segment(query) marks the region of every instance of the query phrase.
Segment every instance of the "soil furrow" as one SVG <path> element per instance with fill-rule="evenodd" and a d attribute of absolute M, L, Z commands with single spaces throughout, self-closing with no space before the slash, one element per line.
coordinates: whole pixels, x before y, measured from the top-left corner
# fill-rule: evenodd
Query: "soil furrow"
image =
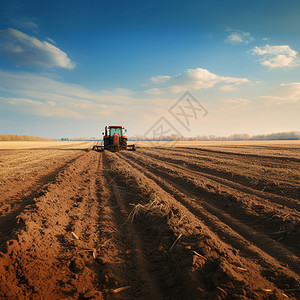
<path fill-rule="evenodd" d="M 177 153 L 182 156 L 189 157 L 196 159 L 206 160 L 212 163 L 217 163 L 221 162 L 226 165 L 226 164 L 231 165 L 240 164 L 245 166 L 256 167 L 264 168 L 269 171 L 276 170 L 280 171 L 293 170 L 299 176 L 299 164 L 292 161 L 288 161 L 282 162 L 281 160 L 277 161 L 270 156 L 269 158 L 252 157 L 242 156 L 233 156 L 225 154 L 221 154 L 209 152 L 202 152 L 195 150 L 190 149 L 174 148 L 160 148 L 155 150 L 158 152 L 165 153 L 173 153 L 174 157 Z M 294 176 L 296 178 L 287 178 L 290 182 L 292 179 L 295 183 L 299 178 Z M 300 147 L 299 149 L 299 157 L 300 155 Z"/>
<path fill-rule="evenodd" d="M 243 238 L 237 235 L 231 233 L 231 236 L 226 233 L 226 226 L 217 220 L 214 216 L 210 214 L 205 212 L 205 209 L 200 209 L 199 212 L 202 216 L 201 219 L 205 220 L 208 224 L 212 225 L 212 230 L 221 236 L 220 242 L 224 237 L 226 242 L 228 238 L 233 244 L 237 243 L 241 246 L 236 248 L 237 249 L 241 248 L 243 250 L 241 252 L 243 256 L 247 253 L 250 260 L 248 259 L 243 263 L 244 265 L 253 264 L 253 262 L 258 261 L 263 268 L 261 271 L 262 274 L 271 281 L 275 283 L 279 286 L 284 286 L 283 281 L 285 284 L 294 286 L 298 283 L 293 278 L 294 274 L 297 277 L 293 272 L 287 269 L 282 266 L 273 258 L 265 254 L 261 249 L 257 249 L 255 246 L 251 245 L 246 241 L 243 242 Z M 169 192 L 169 200 L 172 204 L 172 196 L 178 200 L 175 196 L 176 192 L 171 188 L 169 191 L 164 185 L 162 189 Z M 159 177 L 155 183 L 160 187 L 165 184 L 168 185 L 168 182 L 166 182 Z M 190 216 L 190 211 L 195 212 L 191 206 L 187 205 L 189 213 L 186 213 L 188 220 L 194 218 Z M 183 194 L 181 194 L 184 204 L 188 204 L 185 201 L 188 197 Z M 228 246 L 223 245 L 222 248 L 227 253 L 231 252 L 227 248 Z M 145 175 L 149 176 L 148 172 L 144 169 L 140 169 L 140 172 L 144 173 Z M 278 271 L 276 279 L 270 275 L 276 270 L 277 273 Z M 137 165 L 133 163 L 132 169 L 136 170 L 139 169 Z M 152 177 L 153 173 L 151 173 L 149 178 L 154 179 Z M 212 231 L 209 231 L 209 235 L 213 235 Z M 127 161 L 128 164 L 132 165 L 132 162 Z M 204 229 L 205 225 L 202 225 L 202 229 Z M 143 179 L 144 182 L 148 180 Z M 254 265 L 251 267 L 255 269 Z M 238 249 L 233 251 L 239 251 Z M 241 256 L 240 259 L 243 260 Z"/>
<path fill-rule="evenodd" d="M 191 164 L 185 162 L 185 166 L 180 165 L 177 163 L 170 162 L 168 158 L 156 156 L 155 159 L 156 159 L 187 172 L 207 178 L 226 186 L 232 187 L 232 188 L 245 193 L 254 195 L 259 197 L 263 201 L 270 204 L 274 205 L 279 204 L 279 208 L 284 205 L 291 208 L 291 213 L 298 213 L 293 209 L 299 209 L 300 207 L 299 201 L 294 199 L 276 195 L 263 191 L 257 190 L 234 181 L 226 179 L 226 178 L 199 171 L 198 168 Z M 272 199 L 272 201 L 269 200 Z"/>
<path fill-rule="evenodd" d="M 4 251 L 6 246 L 5 247 L 5 242 L 9 239 L 14 232 L 21 227 L 21 225 L 16 217 L 20 215 L 23 211 L 31 205 L 35 203 L 34 199 L 39 197 L 43 195 L 46 191 L 48 185 L 52 182 L 56 180 L 57 175 L 65 169 L 71 164 L 79 158 L 82 154 L 77 155 L 77 156 L 58 168 L 51 172 L 43 176 L 38 178 L 34 183 L 34 185 L 29 185 L 32 181 L 21 185 L 20 190 L 17 195 L 15 190 L 10 190 L 9 193 L 3 193 L 1 199 L 3 196 L 7 197 L 0 200 L 1 205 L 0 214 L 0 251 Z"/>
<path fill-rule="evenodd" d="M 99 299 L 101 295 L 95 284 L 97 276 L 94 270 L 98 265 L 89 250 L 96 248 L 97 243 L 98 201 L 91 196 L 91 181 L 93 181 L 95 153 L 80 156 L 64 168 L 56 175 L 55 179 L 44 188 L 42 194 L 36 197 L 33 204 L 25 209 L 19 216 L 20 221 L 23 225 L 16 233 L 16 237 L 8 242 L 7 251 L 0 256 L 0 266 L 2 270 L 0 288 L 0 298 L 27 299 L 59 299 L 67 297 L 80 298 L 93 296 Z"/>
<path fill-rule="evenodd" d="M 127 162 L 142 170 L 151 170 L 147 175 L 170 193 L 174 193 L 173 189 L 166 186 L 165 182 L 170 184 L 182 193 L 189 196 L 186 197 L 179 196 L 180 201 L 198 216 L 205 218 L 209 225 L 213 230 L 217 230 L 218 234 L 225 234 L 221 229 L 226 227 L 226 225 L 233 229 L 236 232 L 229 232 L 232 231 L 228 228 L 229 235 L 225 235 L 227 239 L 231 240 L 234 247 L 238 247 L 242 251 L 249 245 L 250 255 L 250 257 L 254 248 L 257 254 L 261 248 L 265 252 L 278 259 L 284 264 L 288 263 L 291 268 L 297 272 L 299 272 L 299 259 L 294 255 L 274 241 L 262 233 L 258 233 L 248 226 L 240 222 L 218 208 L 213 206 L 202 197 L 200 197 L 196 194 L 188 191 L 182 184 L 177 184 L 173 177 L 159 172 L 160 176 L 159 178 L 152 174 L 158 170 L 140 162 L 139 161 L 140 166 L 126 159 Z M 216 224 L 220 222 L 213 217 L 216 216 L 224 225 L 220 224 L 216 228 Z M 256 246 L 250 246 L 248 240 Z M 277 268 L 281 268 L 279 264 Z M 263 256 L 267 256 L 264 253 Z"/>
<path fill-rule="evenodd" d="M 142 205 L 144 207 L 149 205 L 153 207 L 147 214 L 146 216 L 152 215 L 150 211 L 155 211 L 155 209 L 159 209 L 160 213 L 166 210 L 163 215 L 165 214 L 166 218 L 172 220 L 172 224 L 176 224 L 184 233 L 185 236 L 193 225 L 193 237 L 187 235 L 185 241 L 189 241 L 190 245 L 197 244 L 195 253 L 205 253 L 206 257 L 215 257 L 213 260 L 204 258 L 205 265 L 209 266 L 210 271 L 207 270 L 208 277 L 207 277 L 199 270 L 201 272 L 196 271 L 198 278 L 197 282 L 201 287 L 205 282 L 205 289 L 197 291 L 192 289 L 191 290 L 193 296 L 187 298 L 192 299 L 198 299 L 209 298 L 218 293 L 219 289 L 215 290 L 217 286 L 224 288 L 226 284 L 216 281 L 212 282 L 207 278 L 214 275 L 211 275 L 217 273 L 221 270 L 218 267 L 221 261 L 228 266 L 220 267 L 223 271 L 233 265 L 247 265 L 251 270 L 261 268 L 250 260 L 246 260 L 241 256 L 239 256 L 238 251 L 233 249 L 223 242 L 222 239 L 216 238 L 215 234 L 204 225 L 199 218 L 195 218 L 195 215 L 188 209 L 173 198 L 174 192 L 170 194 L 163 189 L 154 181 L 142 174 L 144 173 L 147 175 L 145 170 L 138 171 L 137 166 L 132 166 L 129 161 L 125 162 L 117 158 L 114 162 L 123 166 L 117 165 L 116 169 L 126 178 L 128 176 L 135 176 L 135 181 L 138 186 L 142 185 L 147 189 L 151 186 L 160 196 L 154 202 Z M 281 271 L 280 267 L 275 269 L 279 272 L 277 280 L 271 277 L 269 283 L 265 283 L 266 278 L 260 277 L 259 282 L 263 284 L 272 285 L 270 281 L 278 281 L 285 284 L 295 286 L 295 282 L 291 275 L 290 277 L 286 274 L 293 274 L 290 270 L 286 270 L 287 273 Z M 183 282 L 177 280 L 177 287 L 180 288 L 182 292 L 186 293 L 186 283 L 182 287 L 182 284 L 185 280 L 191 280 L 190 283 L 195 284 L 195 278 L 190 278 L 191 274 L 193 274 L 193 270 L 197 269 L 196 265 L 193 265 L 195 261 L 191 262 L 189 259 L 188 262 L 189 268 L 185 271 L 189 273 L 182 273 L 184 280 L 180 278 Z M 262 265 L 265 265 L 265 269 L 260 271 L 262 272 L 273 269 L 278 264 L 274 259 L 270 258 L 269 264 L 265 262 L 269 259 L 263 260 Z M 248 282 L 252 282 L 252 279 L 260 276 L 259 272 L 255 274 L 251 273 L 251 278 L 246 274 Z M 150 234 L 151 230 L 155 232 L 155 228 L 153 228 L 153 219 L 147 233 Z M 172 212 L 176 212 L 179 221 L 175 222 Z M 183 250 L 185 258 L 188 254 L 188 250 Z M 207 252 L 206 242 L 210 245 L 209 250 L 211 251 Z M 227 284 L 233 280 L 237 284 L 234 279 L 226 279 Z M 160 231 L 164 232 L 164 227 L 160 225 Z M 224 261 L 223 257 L 223 250 L 226 253 Z M 161 278 L 161 282 L 165 282 L 165 278 Z M 202 263 L 203 270 L 207 269 Z M 199 237 L 202 237 L 200 244 L 199 244 Z M 175 297 L 175 299 L 182 299 L 182 297 Z M 235 254 L 231 255 L 232 251 L 236 251 Z M 144 190 L 140 186 L 138 190 Z M 214 221 L 217 219 L 211 216 Z M 224 230 L 224 225 L 222 225 L 222 230 Z M 191 249 L 189 246 L 185 249 Z M 158 261 L 162 261 L 161 257 Z M 169 294 L 172 290 L 168 290 Z M 196 296 L 201 294 L 203 296 Z M 251 257 L 253 258 L 253 252 Z M 257 299 L 257 296 L 253 297 Z M 136 206 L 140 208 L 141 206 Z M 153 256 L 153 251 L 151 253 Z M 220 274 L 219 276 L 224 276 Z M 155 261 L 157 261 L 156 257 Z M 228 276 L 228 274 L 224 277 Z"/>
<path fill-rule="evenodd" d="M 38 149 L 28 150 L 0 151 L 0 293 L 0 299 L 54 299 L 110 299 L 219 299 L 299 299 L 300 275 L 298 242 L 300 235 L 298 181 L 300 177 L 298 162 L 289 158 L 300 158 L 297 144 L 268 146 L 211 143 L 194 150 L 190 143 L 190 148 L 138 148 L 136 152 L 122 151 L 118 153 L 89 151 L 82 148 L 93 143 L 52 143 L 46 144 L 25 144 Z"/>
<path fill-rule="evenodd" d="M 299 239 L 299 219 L 298 212 L 284 207 L 275 207 L 270 203 L 263 205 L 263 200 L 259 198 L 236 191 L 226 186 L 217 184 L 213 181 L 204 179 L 197 173 L 195 174 L 191 171 L 187 169 L 182 169 L 175 165 L 157 160 L 152 157 L 148 157 L 143 154 L 136 154 L 130 159 L 141 161 L 148 166 L 152 166 L 152 169 L 156 172 L 160 172 L 164 176 L 165 174 L 181 185 L 185 185 L 189 191 L 193 191 L 197 194 L 201 193 L 209 202 L 223 211 L 225 211 L 235 218 L 240 220 L 242 223 L 247 224 L 254 228 L 257 232 L 262 232 L 275 240 L 280 239 L 280 243 L 288 247 L 298 256 L 299 249 L 296 241 Z"/>
<path fill-rule="evenodd" d="M 190 173 L 205 177 L 219 183 L 233 188 L 234 189 L 245 193 L 254 195 L 259 197 L 262 201 L 269 202 L 269 205 L 277 205 L 278 209 L 284 205 L 292 209 L 291 212 L 298 213 L 294 209 L 299 210 L 300 206 L 299 201 L 295 199 L 285 197 L 276 195 L 249 187 L 242 184 L 225 178 L 219 175 L 212 175 L 214 174 L 204 172 L 199 170 L 200 168 L 183 160 L 180 161 L 181 165 L 179 164 L 177 160 L 170 159 L 167 157 L 154 156 L 150 154 L 150 156 L 154 159 L 162 161 L 165 163 Z M 181 166 L 183 161 L 185 166 Z"/>
<path fill-rule="evenodd" d="M 299 182 L 290 184 L 292 183 L 286 181 L 283 176 L 279 177 L 274 180 L 267 175 L 264 176 L 256 170 L 256 176 L 249 170 L 246 172 L 240 165 L 239 168 L 234 168 L 229 164 L 221 168 L 219 164 L 215 164 L 207 163 L 205 159 L 199 158 L 200 159 L 186 158 L 182 155 L 176 157 L 163 155 L 147 150 L 141 150 L 150 156 L 178 164 L 187 164 L 191 169 L 215 176 L 220 177 L 253 189 L 262 194 L 266 192 L 273 195 L 278 199 L 283 199 L 283 203 L 286 203 L 294 207 L 299 204 L 299 197 L 300 189 Z"/>
<path fill-rule="evenodd" d="M 109 299 L 117 299 L 121 297 L 121 299 L 161 299 L 162 297 L 156 282 L 149 271 L 150 268 L 143 252 L 143 245 L 133 225 L 127 219 L 129 214 L 127 210 L 125 202 L 129 187 L 124 186 L 123 182 L 119 182 L 117 174 L 110 174 L 107 158 L 105 154 L 100 157 L 101 163 L 101 167 L 97 173 L 98 198 L 100 205 L 100 238 L 102 246 L 100 253 L 100 258 L 103 265 L 102 273 L 100 276 L 100 284 L 105 293 L 105 297 Z M 113 291 L 124 286 L 129 288 L 120 293 L 119 297 Z"/>
<path fill-rule="evenodd" d="M 271 159 L 283 161 L 289 161 L 300 162 L 300 158 L 298 157 L 288 156 L 269 155 L 255 154 L 248 153 L 232 152 L 218 150 L 205 148 L 198 147 L 200 148 L 195 148 L 187 147 L 187 149 L 190 149 L 195 150 L 201 152 L 207 152 L 217 154 L 226 154 L 226 155 L 235 157 L 240 156 L 244 156 L 249 157 Z M 298 151 L 297 156 L 299 156 L 299 150 Z"/>

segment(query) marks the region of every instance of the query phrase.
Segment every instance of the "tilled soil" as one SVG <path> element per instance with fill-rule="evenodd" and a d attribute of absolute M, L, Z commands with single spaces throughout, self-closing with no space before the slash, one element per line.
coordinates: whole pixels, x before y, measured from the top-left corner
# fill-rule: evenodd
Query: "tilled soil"
<path fill-rule="evenodd" d="M 139 148 L 137 152 L 122 151 L 117 153 L 88 151 L 84 149 L 47 149 L 4 151 L 0 152 L 0 158 L 2 163 L 0 195 L 0 299 L 296 299 L 300 297 L 299 266 L 299 247 L 300 149 L 296 147 L 244 147 L 236 148 L 223 146 L 200 148 Z"/>

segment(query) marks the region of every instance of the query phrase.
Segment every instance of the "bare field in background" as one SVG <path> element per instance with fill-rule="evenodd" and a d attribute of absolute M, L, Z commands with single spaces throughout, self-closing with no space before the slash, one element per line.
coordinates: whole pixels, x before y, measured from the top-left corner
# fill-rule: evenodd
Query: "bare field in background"
<path fill-rule="evenodd" d="M 12 149 L 10 150 L 17 149 L 25 149 L 46 148 L 53 147 L 58 148 L 66 148 L 73 147 L 86 148 L 88 143 L 89 144 L 94 144 L 94 142 L 73 141 L 0 141 L 0 150 L 3 149 Z"/>
<path fill-rule="evenodd" d="M 90 150 L 94 142 L 0 142 L 0 299 L 220 299 L 299 299 L 300 283 L 300 252 L 299 248 L 300 230 L 300 141 L 194 142 L 162 143 L 150 142 L 137 142 L 137 151 L 97 152 Z"/>
<path fill-rule="evenodd" d="M 46 171 L 54 167 L 57 167 L 72 157 L 77 156 L 80 151 L 91 148 L 94 143 L 92 142 L 48 142 L 41 141 L 27 142 L 19 141 L 17 142 L 0 142 L 0 180 L 2 181 L 7 179 L 22 180 L 23 176 L 27 174 L 35 175 L 33 174 L 38 173 L 44 170 Z"/>

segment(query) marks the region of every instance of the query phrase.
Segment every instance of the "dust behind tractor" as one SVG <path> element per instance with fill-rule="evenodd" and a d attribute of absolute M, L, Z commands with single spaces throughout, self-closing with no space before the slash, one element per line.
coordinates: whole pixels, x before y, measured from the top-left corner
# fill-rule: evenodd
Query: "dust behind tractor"
<path fill-rule="evenodd" d="M 125 150 L 136 151 L 136 148 L 134 144 L 132 145 L 127 145 L 128 137 L 122 134 L 127 131 L 124 127 L 120 126 L 105 126 L 105 132 L 101 134 L 103 134 L 103 145 L 95 145 L 93 146 L 93 150 L 100 151 L 108 150 L 114 152 L 120 151 L 121 150 Z"/>

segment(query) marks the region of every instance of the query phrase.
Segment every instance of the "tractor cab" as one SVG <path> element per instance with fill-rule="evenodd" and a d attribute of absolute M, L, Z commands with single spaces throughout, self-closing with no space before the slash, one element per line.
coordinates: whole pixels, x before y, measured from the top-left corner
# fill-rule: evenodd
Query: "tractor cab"
<path fill-rule="evenodd" d="M 123 127 L 119 126 L 109 126 L 109 135 L 112 136 L 115 134 L 118 134 L 118 136 L 122 136 Z"/>
<path fill-rule="evenodd" d="M 105 128 L 105 132 L 103 140 L 104 140 L 104 147 L 106 147 L 114 145 L 122 145 L 122 141 L 125 137 L 127 143 L 127 137 L 123 136 L 123 130 L 126 131 L 123 126 L 106 126 Z"/>
<path fill-rule="evenodd" d="M 127 130 L 123 128 L 125 127 L 119 126 L 106 126 L 105 129 L 105 133 L 104 138 L 109 138 L 109 141 L 110 143 L 113 142 L 113 137 L 117 134 L 119 139 L 123 137 L 123 130 L 125 131 Z"/>

